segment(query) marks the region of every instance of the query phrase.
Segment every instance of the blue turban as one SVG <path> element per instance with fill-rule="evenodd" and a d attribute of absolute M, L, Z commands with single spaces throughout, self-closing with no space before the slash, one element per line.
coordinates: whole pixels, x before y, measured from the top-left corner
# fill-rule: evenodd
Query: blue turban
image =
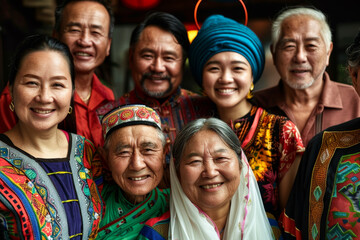
<path fill-rule="evenodd" d="M 263 71 L 265 63 L 265 56 L 263 47 L 261 42 L 255 33 L 248 27 L 233 20 L 220 15 L 212 15 L 206 19 L 198 33 L 198 34 L 190 46 L 189 55 L 189 62 L 191 70 L 197 83 L 202 87 L 202 74 L 205 63 L 214 55 L 221 52 L 235 52 L 240 54 L 246 58 L 251 67 L 254 79 L 254 85 L 260 77 Z"/>

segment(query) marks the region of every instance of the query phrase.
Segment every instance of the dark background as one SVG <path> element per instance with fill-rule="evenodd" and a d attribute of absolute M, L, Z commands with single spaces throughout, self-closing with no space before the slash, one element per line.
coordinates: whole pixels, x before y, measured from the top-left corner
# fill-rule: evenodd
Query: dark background
<path fill-rule="evenodd" d="M 327 15 L 333 35 L 334 50 L 331 56 L 330 64 L 327 70 L 330 74 L 332 80 L 349 83 L 345 67 L 344 49 L 353 39 L 360 27 L 360 2 L 355 0 L 343 0 L 339 1 L 331 0 L 310 0 L 306 1 L 296 0 L 243 0 L 248 10 L 249 22 L 248 26 L 259 36 L 265 47 L 270 39 L 270 31 L 271 21 L 278 11 L 285 7 L 296 5 L 314 6 L 322 11 Z M 6 84 L 8 62 L 18 43 L 26 36 L 33 33 L 42 33 L 51 34 L 54 20 L 54 12 L 55 6 L 59 0 L 0 0 L 0 91 Z M 131 28 L 141 21 L 149 11 L 165 11 L 173 14 L 181 20 L 188 27 L 194 24 L 194 10 L 197 0 L 111 0 L 115 16 L 115 23 L 117 28 L 127 27 Z M 128 71 L 126 66 L 126 61 L 119 62 L 115 56 L 123 53 L 112 51 L 111 55 L 106 60 L 104 64 L 98 69 L 97 73 L 105 84 L 116 87 L 115 93 L 117 97 L 132 88 Z M 244 23 L 244 12 L 241 4 L 236 0 L 203 0 L 199 7 L 198 14 L 199 24 L 208 16 L 215 13 L 224 15 Z M 125 36 L 120 34 L 120 39 L 113 40 L 112 49 L 118 49 L 117 45 L 128 46 L 128 34 Z M 144 8 L 130 6 L 127 2 L 138 5 L 153 3 L 152 7 Z M 113 70 L 122 66 L 121 75 Z M 193 85 L 185 80 L 184 84 L 191 89 Z M 275 78 L 266 72 L 263 78 Z M 265 83 L 263 88 L 274 83 L 263 81 Z M 272 68 L 271 58 L 268 67 Z M 185 75 L 188 79 L 192 76 Z"/>

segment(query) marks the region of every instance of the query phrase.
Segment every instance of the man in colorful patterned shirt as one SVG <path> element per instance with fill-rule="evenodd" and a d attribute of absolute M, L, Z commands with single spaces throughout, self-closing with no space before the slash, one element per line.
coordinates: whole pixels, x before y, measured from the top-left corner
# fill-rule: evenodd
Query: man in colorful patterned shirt
<path fill-rule="evenodd" d="M 98 110 L 98 113 L 100 117 L 113 108 L 121 105 L 138 103 L 147 105 L 155 109 L 160 116 L 163 131 L 167 136 L 167 142 L 172 144 L 175 139 L 176 134 L 184 125 L 191 121 L 201 117 L 208 117 L 212 115 L 212 105 L 207 97 L 200 96 L 194 93 L 180 87 L 183 76 L 183 72 L 189 46 L 190 45 L 187 32 L 184 26 L 177 18 L 170 14 L 161 12 L 155 12 L 149 16 L 133 30 L 130 42 L 129 61 L 133 80 L 135 84 L 135 89 L 126 94 L 116 101 L 108 104 Z M 167 162 L 169 162 L 170 154 L 167 154 Z"/>

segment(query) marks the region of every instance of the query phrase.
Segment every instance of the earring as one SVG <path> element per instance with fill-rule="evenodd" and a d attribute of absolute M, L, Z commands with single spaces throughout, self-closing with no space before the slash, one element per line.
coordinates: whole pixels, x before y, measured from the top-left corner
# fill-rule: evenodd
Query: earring
<path fill-rule="evenodd" d="M 72 113 L 73 109 L 72 105 L 71 107 L 70 105 L 68 113 L 70 115 Z"/>
<path fill-rule="evenodd" d="M 251 83 L 250 89 L 246 97 L 248 99 L 252 99 L 253 97 L 253 93 L 254 85 L 255 84 Z"/>
<path fill-rule="evenodd" d="M 12 100 L 9 106 L 10 109 L 13 113 L 14 111 L 14 103 Z"/>

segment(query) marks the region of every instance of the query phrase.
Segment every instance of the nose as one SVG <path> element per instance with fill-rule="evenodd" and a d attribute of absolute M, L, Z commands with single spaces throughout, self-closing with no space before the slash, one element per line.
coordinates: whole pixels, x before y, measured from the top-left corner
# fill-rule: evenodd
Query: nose
<path fill-rule="evenodd" d="M 132 155 L 130 166 L 131 170 L 138 171 L 139 171 L 145 168 L 146 166 L 143 155 L 138 151 L 134 151 Z"/>
<path fill-rule="evenodd" d="M 86 47 L 91 45 L 91 37 L 89 32 L 90 31 L 86 29 L 80 32 L 82 33 L 80 34 L 78 39 L 77 42 L 79 46 Z"/>
<path fill-rule="evenodd" d="M 217 166 L 214 162 L 214 161 L 210 160 L 212 161 L 205 161 L 204 164 L 204 168 L 202 173 L 202 177 L 207 178 L 213 178 L 217 176 L 218 175 L 218 171 Z"/>
<path fill-rule="evenodd" d="M 160 57 L 155 57 L 151 65 L 151 71 L 156 72 L 165 72 L 165 64 L 164 60 Z"/>
<path fill-rule="evenodd" d="M 307 57 L 306 50 L 304 47 L 300 46 L 301 47 L 298 47 L 295 53 L 294 60 L 295 62 L 300 63 L 306 62 Z"/>
<path fill-rule="evenodd" d="M 233 81 L 233 77 L 231 71 L 229 70 L 224 70 L 220 76 L 218 80 L 219 83 L 223 84 L 227 84 L 232 82 Z"/>
<path fill-rule="evenodd" d="M 53 101 L 53 95 L 51 89 L 47 88 L 49 87 L 43 86 L 42 86 L 39 91 L 39 93 L 37 99 L 39 101 L 43 103 L 48 103 Z"/>

